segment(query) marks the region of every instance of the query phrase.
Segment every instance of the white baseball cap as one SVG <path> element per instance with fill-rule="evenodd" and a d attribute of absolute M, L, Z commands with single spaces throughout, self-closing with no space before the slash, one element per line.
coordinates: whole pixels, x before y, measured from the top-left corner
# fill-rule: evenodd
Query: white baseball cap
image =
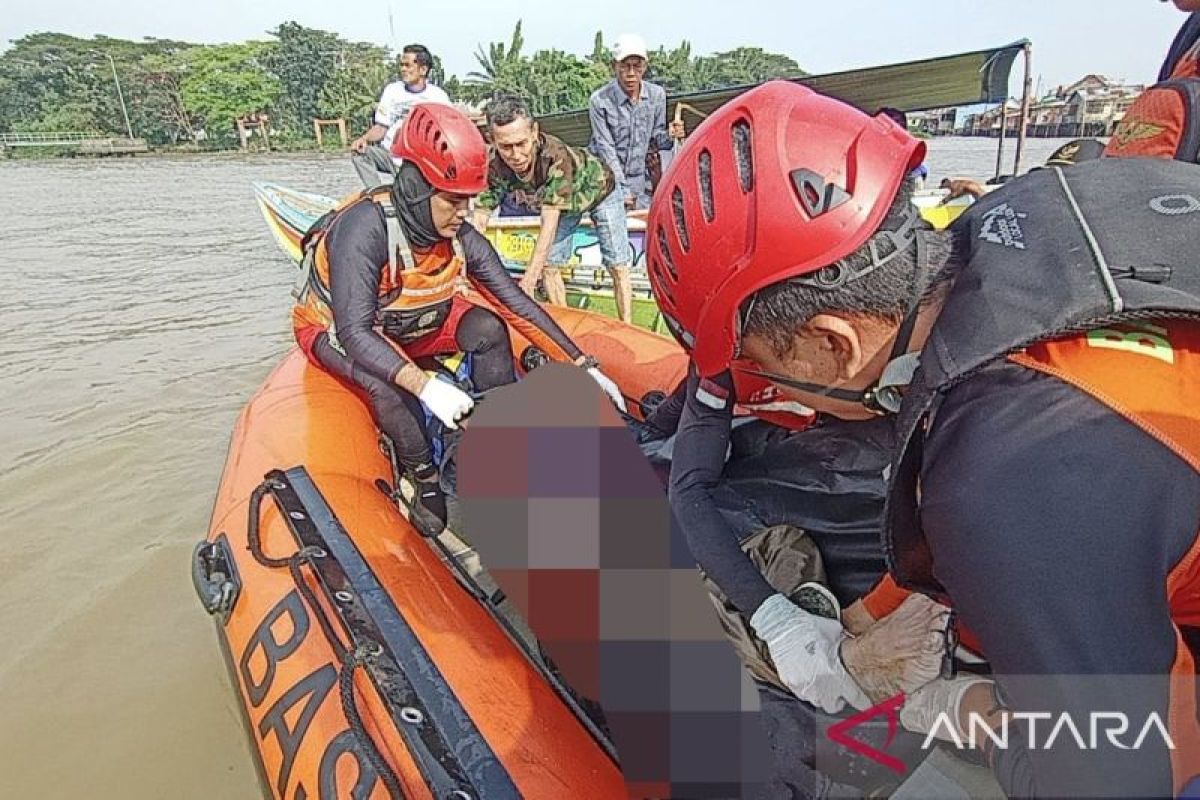
<path fill-rule="evenodd" d="M 615 40 L 612 51 L 614 60 L 619 62 L 634 56 L 638 56 L 644 59 L 648 59 L 648 52 L 646 42 L 639 34 L 621 34 Z"/>

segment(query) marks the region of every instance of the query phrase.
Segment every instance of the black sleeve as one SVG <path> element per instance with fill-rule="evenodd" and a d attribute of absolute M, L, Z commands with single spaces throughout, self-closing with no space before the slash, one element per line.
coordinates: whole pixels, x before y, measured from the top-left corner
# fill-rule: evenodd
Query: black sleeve
<path fill-rule="evenodd" d="M 1169 79 L 1179 61 L 1200 39 L 1200 12 L 1193 12 L 1188 18 L 1176 36 L 1169 49 L 1168 54 L 1160 70 L 1158 81 L 1164 81 Z"/>
<path fill-rule="evenodd" d="M 1130 746 L 1153 712 L 1166 724 L 1170 694 L 1166 679 L 1176 655 L 1176 634 L 1167 604 L 1166 577 L 1192 544 L 1200 517 L 1200 478 L 1186 463 L 1154 439 L 1089 396 L 1054 378 L 1005 362 L 952 389 L 938 411 L 927 442 L 922 475 L 921 519 L 931 548 L 935 575 L 946 589 L 964 625 L 977 635 L 1014 711 L 1050 712 L 1057 721 L 1066 711 L 1084 734 L 1094 712 L 1125 712 L 1132 732 L 1120 740 Z M 1049 731 L 1043 722 L 1038 745 L 994 750 L 993 767 L 1009 797 L 1077 796 L 1171 796 L 1169 752 L 1161 737 L 1152 735 L 1137 749 L 1117 749 L 1101 734 L 1097 750 L 1083 751 L 1075 744 L 1044 748 Z"/>
<path fill-rule="evenodd" d="M 363 201 L 344 212 L 331 227 L 326 244 L 330 273 L 332 309 L 338 339 L 349 358 L 374 376 L 392 383 L 399 371 L 407 362 L 383 337 L 375 328 L 382 266 L 388 261 L 387 235 L 382 214 L 373 202 Z"/>
<path fill-rule="evenodd" d="M 515 279 L 509 274 L 491 243 L 470 225 L 463 225 L 459 234 L 466 261 L 467 277 L 478 291 L 491 302 L 507 321 L 523 335 L 553 358 L 575 361 L 584 354 L 546 311 L 520 289 Z"/>
<path fill-rule="evenodd" d="M 700 380 L 693 367 L 689 372 L 685 399 L 673 451 L 669 487 L 670 504 L 675 523 L 682 528 L 693 557 L 702 570 L 715 582 L 742 613 L 749 619 L 765 599 L 776 593 L 741 547 L 735 533 L 726 523 L 713 500 L 712 493 L 722 475 L 730 434 L 734 402 L 732 379 L 728 372 L 712 379 Z"/>
<path fill-rule="evenodd" d="M 669 436 L 675 434 L 680 424 L 687 394 L 687 382 L 685 378 L 671 393 L 646 419 L 646 423 L 665 435 Z"/>

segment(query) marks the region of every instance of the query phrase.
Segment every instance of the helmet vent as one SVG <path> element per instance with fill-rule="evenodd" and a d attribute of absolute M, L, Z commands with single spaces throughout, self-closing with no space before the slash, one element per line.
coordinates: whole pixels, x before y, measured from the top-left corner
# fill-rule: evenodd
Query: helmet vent
<path fill-rule="evenodd" d="M 675 299 L 673 293 L 670 288 L 670 281 L 664 276 L 660 260 L 655 258 L 650 258 L 648 261 L 649 268 L 659 280 L 658 281 L 657 289 L 664 297 L 669 304 L 675 305 Z"/>
<path fill-rule="evenodd" d="M 740 185 L 743 192 L 748 193 L 753 190 L 754 182 L 750 123 L 743 118 L 733 123 L 732 128 L 733 147 Z"/>
<path fill-rule="evenodd" d="M 657 229 L 657 241 L 661 258 L 669 273 L 671 281 L 678 281 L 678 274 L 673 261 L 669 248 L 664 228 L 660 225 Z"/>
<path fill-rule="evenodd" d="M 675 227 L 681 243 L 682 248 L 686 252 L 690 250 L 690 239 L 686 221 L 684 206 L 684 198 L 681 190 L 677 185 L 672 192 L 672 205 Z"/>
<path fill-rule="evenodd" d="M 708 150 L 701 150 L 698 161 L 698 174 L 700 194 L 702 209 L 705 221 L 711 223 L 715 217 L 714 198 L 712 180 L 712 156 Z"/>

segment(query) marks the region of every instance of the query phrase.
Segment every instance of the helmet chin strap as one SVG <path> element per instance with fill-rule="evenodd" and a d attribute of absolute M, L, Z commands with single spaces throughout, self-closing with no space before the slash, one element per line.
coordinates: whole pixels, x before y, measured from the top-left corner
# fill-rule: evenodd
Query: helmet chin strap
<path fill-rule="evenodd" d="M 918 315 L 923 283 L 918 282 L 906 314 L 899 328 L 891 353 L 878 381 L 864 390 L 845 389 L 798 381 L 774 373 L 746 370 L 750 374 L 762 377 L 774 383 L 811 394 L 859 404 L 872 413 L 880 416 L 899 413 L 904 390 L 911 382 L 920 363 L 919 352 L 908 352 Z M 923 274 L 927 267 L 926 241 L 918 234 L 915 238 L 918 273 Z"/>

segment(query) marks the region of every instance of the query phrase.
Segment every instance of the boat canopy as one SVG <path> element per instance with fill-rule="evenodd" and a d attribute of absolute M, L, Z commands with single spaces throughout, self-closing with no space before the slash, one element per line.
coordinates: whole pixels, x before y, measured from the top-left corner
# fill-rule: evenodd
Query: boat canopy
<path fill-rule="evenodd" d="M 1026 39 L 1005 46 L 927 59 L 818 75 L 807 75 L 792 80 L 849 103 L 869 113 L 886 106 L 909 111 L 1004 101 L 1008 98 L 1010 73 L 1015 60 L 1029 44 Z M 541 129 L 575 146 L 586 145 L 590 137 L 590 126 L 587 108 L 538 117 Z M 752 88 L 755 84 L 699 92 L 670 95 L 668 99 L 669 114 L 678 102 L 705 116 L 736 96 Z"/>

